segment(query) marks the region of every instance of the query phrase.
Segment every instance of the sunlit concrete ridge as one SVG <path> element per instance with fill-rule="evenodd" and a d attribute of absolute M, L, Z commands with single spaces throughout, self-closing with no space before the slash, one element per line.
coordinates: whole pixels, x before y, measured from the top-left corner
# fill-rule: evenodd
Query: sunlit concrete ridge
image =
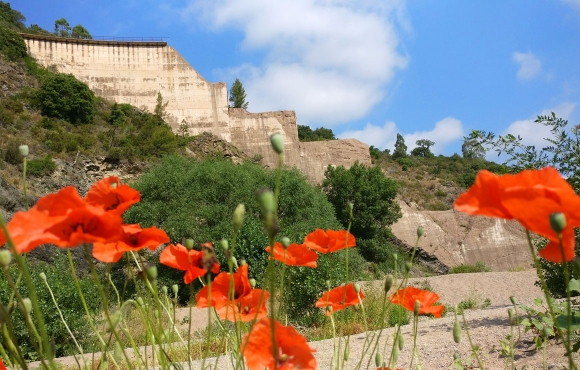
<path fill-rule="evenodd" d="M 314 182 L 319 183 L 323 178 L 325 169 L 329 164 L 349 167 L 357 160 L 365 164 L 370 164 L 370 157 L 367 145 L 354 139 L 323 142 L 303 143 L 298 142 L 296 115 L 294 111 L 279 111 L 259 113 L 250 113 L 243 109 L 229 108 L 227 84 L 223 82 L 212 83 L 203 78 L 176 50 L 160 39 L 126 40 L 89 40 L 22 34 L 30 54 L 43 66 L 55 66 L 59 72 L 72 74 L 85 83 L 99 96 L 118 103 L 127 103 L 148 111 L 152 112 L 157 102 L 157 94 L 161 93 L 164 100 L 168 102 L 166 109 L 167 121 L 175 131 L 181 123 L 186 123 L 191 135 L 210 132 L 234 145 L 250 155 L 262 155 L 264 164 L 275 166 L 276 159 L 269 146 L 269 136 L 276 132 L 283 133 L 285 141 L 285 164 L 298 168 Z"/>

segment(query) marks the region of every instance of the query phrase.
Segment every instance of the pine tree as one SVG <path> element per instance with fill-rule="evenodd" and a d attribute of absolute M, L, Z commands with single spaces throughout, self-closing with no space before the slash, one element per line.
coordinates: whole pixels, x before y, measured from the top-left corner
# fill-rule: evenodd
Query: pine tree
<path fill-rule="evenodd" d="M 394 159 L 407 157 L 407 147 L 405 144 L 404 139 L 401 134 L 398 133 L 395 145 L 395 148 L 392 157 Z"/>
<path fill-rule="evenodd" d="M 246 97 L 245 89 L 244 89 L 242 84 L 237 77 L 230 90 L 230 98 L 229 96 L 230 107 L 235 108 L 242 108 L 247 109 L 249 103 L 245 101 Z"/>

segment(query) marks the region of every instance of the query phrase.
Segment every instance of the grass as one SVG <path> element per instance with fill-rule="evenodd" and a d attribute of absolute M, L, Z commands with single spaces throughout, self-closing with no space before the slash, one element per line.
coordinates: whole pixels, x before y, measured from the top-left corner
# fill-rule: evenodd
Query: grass
<path fill-rule="evenodd" d="M 476 265 L 464 264 L 454 267 L 449 270 L 449 274 L 469 273 L 490 272 L 492 271 L 490 267 L 489 267 L 483 262 L 480 261 L 475 264 Z"/>

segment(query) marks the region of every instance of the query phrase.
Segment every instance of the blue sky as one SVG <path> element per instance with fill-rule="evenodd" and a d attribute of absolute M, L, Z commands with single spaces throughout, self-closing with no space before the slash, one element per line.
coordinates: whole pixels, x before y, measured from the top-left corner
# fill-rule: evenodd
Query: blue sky
<path fill-rule="evenodd" d="M 392 149 L 398 132 L 402 134 L 410 151 L 418 139 L 427 138 L 437 143 L 432 150 L 437 154 L 460 153 L 462 140 L 472 129 L 519 134 L 530 144 L 541 145 L 548 132 L 533 122 L 536 116 L 553 111 L 575 125 L 580 121 L 580 0 L 431 1 L 377 0 L 155 0 L 17 0 L 9 3 L 27 17 L 26 25 L 35 23 L 48 30 L 54 30 L 54 20 L 65 17 L 72 26 L 80 23 L 94 36 L 117 36 L 168 37 L 168 41 L 207 81 L 232 83 L 237 76 L 245 86 L 250 111 L 295 110 L 299 124 L 329 127 L 340 137 L 353 137 L 382 149 Z"/>

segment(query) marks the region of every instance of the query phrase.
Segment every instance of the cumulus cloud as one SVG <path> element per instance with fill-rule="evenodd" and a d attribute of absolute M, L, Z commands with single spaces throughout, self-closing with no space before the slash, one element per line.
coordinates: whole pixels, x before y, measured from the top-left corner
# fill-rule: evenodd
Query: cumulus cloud
<path fill-rule="evenodd" d="M 403 1 L 357 0 L 326 1 L 318 0 L 224 0 L 208 1 L 194 0 L 181 12 L 183 19 L 199 18 L 215 30 L 233 28 L 241 31 L 244 36 L 241 47 L 245 51 L 263 53 L 263 60 L 253 64 L 238 66 L 222 73 L 230 75 L 228 81 L 239 77 L 244 85 L 252 111 L 295 109 L 302 123 L 332 125 L 338 124 L 362 117 L 384 98 L 387 89 L 397 70 L 405 68 L 408 59 L 399 50 L 398 27 L 408 30 L 411 26 L 405 21 Z"/>
<path fill-rule="evenodd" d="M 339 135 L 340 138 L 355 138 L 369 145 L 373 145 L 381 150 L 389 149 L 393 152 L 397 133 L 401 133 L 408 148 L 408 154 L 416 145 L 416 141 L 422 139 L 427 139 L 435 142 L 435 146 L 431 147 L 431 151 L 436 154 L 442 154 L 445 150 L 448 144 L 455 142 L 464 136 L 464 130 L 461 121 L 452 117 L 447 117 L 435 123 L 434 129 L 427 131 L 418 131 L 411 133 L 404 133 L 398 128 L 394 122 L 386 122 L 382 127 L 368 124 L 361 130 L 354 130 L 346 131 Z"/>
<path fill-rule="evenodd" d="M 533 53 L 529 52 L 528 53 L 514 52 L 512 56 L 513 61 L 520 65 L 520 66 L 517 72 L 517 79 L 524 80 L 531 79 L 538 75 L 541 71 L 541 62 Z"/>
<path fill-rule="evenodd" d="M 551 109 L 547 109 L 529 119 L 518 120 L 510 124 L 506 130 L 501 135 L 511 134 L 517 137 L 518 135 L 522 137 L 523 144 L 528 145 L 533 145 L 539 148 L 546 146 L 545 138 L 552 136 L 548 127 L 534 122 L 538 115 L 551 115 L 551 112 L 555 112 L 556 116 L 567 120 L 577 105 L 577 103 L 569 102 L 565 102 Z"/>

